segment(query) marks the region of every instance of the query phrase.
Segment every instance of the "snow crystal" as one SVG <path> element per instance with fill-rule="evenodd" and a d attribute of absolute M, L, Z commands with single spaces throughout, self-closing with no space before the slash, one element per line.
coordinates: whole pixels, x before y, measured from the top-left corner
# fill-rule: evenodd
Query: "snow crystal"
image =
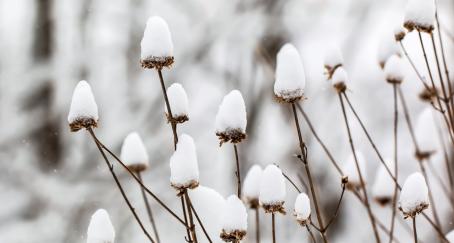
<path fill-rule="evenodd" d="M 260 186 L 261 180 L 263 173 L 262 168 L 258 165 L 253 165 L 249 170 L 245 178 L 243 185 L 243 194 L 246 200 L 253 206 L 255 206 L 251 204 L 257 204 L 260 193 Z"/>
<path fill-rule="evenodd" d="M 263 173 L 260 185 L 260 189 L 259 200 L 262 205 L 269 205 L 282 204 L 285 200 L 286 192 L 285 179 L 282 173 L 281 169 L 274 165 L 268 165 L 263 172 Z"/>
<path fill-rule="evenodd" d="M 403 65 L 402 60 L 399 56 L 395 55 L 392 55 L 386 62 L 385 66 L 384 67 L 384 71 L 386 80 L 390 83 L 400 83 L 403 81 L 404 77 L 404 69 Z"/>
<path fill-rule="evenodd" d="M 294 208 L 295 215 L 297 220 L 300 221 L 305 221 L 310 218 L 311 212 L 311 206 L 309 197 L 304 193 L 300 193 L 297 197 L 295 201 Z"/>
<path fill-rule="evenodd" d="M 434 28 L 435 16 L 435 4 L 434 0 L 409 0 L 407 4 L 405 14 L 404 21 L 404 25 L 410 32 L 414 28 L 419 29 L 422 31 L 430 31 Z"/>
<path fill-rule="evenodd" d="M 245 133 L 247 122 L 246 107 L 241 93 L 237 90 L 233 90 L 224 97 L 221 104 L 220 104 L 218 112 L 216 116 L 216 120 L 215 125 L 217 133 L 227 133 L 233 130 L 237 130 L 241 132 L 241 133 Z"/>
<path fill-rule="evenodd" d="M 450 243 L 454 243 L 454 230 L 450 231 L 446 236 L 446 238 L 449 242 Z"/>
<path fill-rule="evenodd" d="M 276 68 L 276 79 L 274 85 L 274 92 L 277 97 L 287 102 L 292 102 L 299 99 L 303 97 L 305 85 L 305 74 L 301 58 L 296 48 L 291 44 L 287 43 L 280 49 L 277 55 Z"/>
<path fill-rule="evenodd" d="M 428 194 L 428 188 L 425 180 L 421 173 L 417 172 L 407 177 L 402 188 L 399 203 L 402 210 L 405 216 L 413 216 L 418 213 L 419 213 L 429 205 Z"/>
<path fill-rule="evenodd" d="M 94 122 L 94 126 L 98 120 L 98 108 L 90 86 L 85 80 L 81 80 L 77 85 L 74 90 L 72 98 L 68 118 L 69 125 L 73 124 L 78 123 Z"/>
<path fill-rule="evenodd" d="M 188 98 L 186 93 L 182 85 L 178 83 L 174 83 L 167 89 L 167 93 L 170 105 L 170 107 L 174 119 L 179 120 L 179 118 L 188 118 Z"/>
<path fill-rule="evenodd" d="M 173 56 L 173 46 L 171 34 L 168 25 L 165 20 L 158 16 L 153 16 L 148 19 L 146 25 L 143 37 L 141 43 L 141 59 L 147 59 L 153 57 L 169 57 Z"/>
<path fill-rule="evenodd" d="M 173 154 L 170 159 L 170 164 L 171 174 L 170 181 L 172 186 L 178 189 L 189 188 L 193 188 L 198 185 L 199 177 L 199 173 L 196 149 L 194 141 L 190 136 L 186 134 L 182 134 L 179 138 L 176 151 Z"/>
<path fill-rule="evenodd" d="M 88 227 L 87 234 L 87 243 L 114 243 L 115 235 L 115 231 L 110 219 L 109 215 L 106 210 L 102 209 L 98 209 L 92 216 Z"/>
<path fill-rule="evenodd" d="M 383 204 L 390 202 L 391 201 L 394 195 L 394 191 L 395 185 L 394 181 L 388 172 L 384 165 L 380 164 L 380 166 L 377 172 L 372 190 L 373 197 L 380 203 Z M 387 159 L 386 161 L 385 159 L 386 164 L 390 170 L 393 174 L 393 176 L 395 172 L 394 167 L 394 161 L 392 160 Z"/>
<path fill-rule="evenodd" d="M 348 159 L 346 163 L 343 167 L 343 171 L 345 176 L 348 176 L 348 185 L 354 187 L 360 187 L 361 183 L 358 171 L 357 170 L 355 159 L 353 155 L 354 154 L 351 154 Z M 362 177 L 363 177 L 364 183 L 366 183 L 366 175 L 367 177 L 366 168 L 365 158 L 363 155 L 360 151 L 356 150 L 355 152 L 356 156 Z"/>
<path fill-rule="evenodd" d="M 141 171 L 146 169 L 149 165 L 149 159 L 148 154 L 142 140 L 137 132 L 133 132 L 128 134 L 123 143 L 121 150 L 121 160 L 132 170 L 137 171 Z"/>
<path fill-rule="evenodd" d="M 393 55 L 399 55 L 400 57 L 400 49 L 396 41 L 395 40 L 394 35 L 389 32 L 386 32 L 382 37 L 379 44 L 377 56 L 378 62 L 381 68 L 384 68 L 384 66 L 388 59 Z"/>
<path fill-rule="evenodd" d="M 224 210 L 222 214 L 222 228 L 226 233 L 237 231 L 247 231 L 247 212 L 246 208 L 241 200 L 235 195 L 232 195 L 227 198 Z"/>

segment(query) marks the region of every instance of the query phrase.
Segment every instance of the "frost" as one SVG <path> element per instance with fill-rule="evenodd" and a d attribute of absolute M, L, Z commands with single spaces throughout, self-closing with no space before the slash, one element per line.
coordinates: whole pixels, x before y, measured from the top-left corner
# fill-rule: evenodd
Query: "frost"
<path fill-rule="evenodd" d="M 229 232 L 233 232 L 238 230 L 241 231 L 247 231 L 247 212 L 246 208 L 241 200 L 235 195 L 232 195 L 227 198 L 224 210 L 223 209 L 222 223 L 222 227 L 224 231 Z"/>
<path fill-rule="evenodd" d="M 341 85 L 347 84 L 349 80 L 348 81 L 348 76 L 344 68 L 342 67 L 337 67 L 331 79 L 332 85 L 335 87 Z"/>
<path fill-rule="evenodd" d="M 88 227 L 87 234 L 87 243 L 114 243 L 115 235 L 115 231 L 110 219 L 109 215 L 106 210 L 102 209 L 98 209 L 92 216 Z"/>
<path fill-rule="evenodd" d="M 199 171 L 197 158 L 196 149 L 193 138 L 186 134 L 182 134 L 179 138 L 176 151 L 173 154 L 170 159 L 170 166 L 171 174 L 170 181 L 172 186 L 177 189 L 194 188 L 198 186 L 199 180 Z"/>
<path fill-rule="evenodd" d="M 149 159 L 148 154 L 142 140 L 137 132 L 133 132 L 128 134 L 123 143 L 121 150 L 121 159 L 131 170 L 136 171 L 141 171 L 146 169 L 149 165 Z"/>
<path fill-rule="evenodd" d="M 400 207 L 406 218 L 407 217 L 413 217 L 419 213 L 423 210 L 428 207 L 429 203 L 428 196 L 428 188 L 425 180 L 421 173 L 417 172 L 407 177 L 403 186 L 402 189 L 399 202 L 400 203 Z"/>
<path fill-rule="evenodd" d="M 276 66 L 276 79 L 274 85 L 274 92 L 276 96 L 284 101 L 291 102 L 299 99 L 303 97 L 305 85 L 305 74 L 301 58 L 296 48 L 291 44 L 286 43 L 280 50 L 277 55 Z"/>

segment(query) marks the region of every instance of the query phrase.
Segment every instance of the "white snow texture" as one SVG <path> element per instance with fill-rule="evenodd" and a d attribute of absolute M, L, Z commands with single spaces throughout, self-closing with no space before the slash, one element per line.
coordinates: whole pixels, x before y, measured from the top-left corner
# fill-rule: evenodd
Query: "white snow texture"
<path fill-rule="evenodd" d="M 114 243 L 115 235 L 115 231 L 110 219 L 109 215 L 106 210 L 102 209 L 98 209 L 92 216 L 88 227 L 87 234 L 87 243 Z"/>
<path fill-rule="evenodd" d="M 90 86 L 85 80 L 81 80 L 77 85 L 74 90 L 71 102 L 68 118 L 68 122 L 71 123 L 79 119 L 92 119 L 96 121 L 98 120 L 98 108 L 93 94 Z"/>
<path fill-rule="evenodd" d="M 255 164 L 249 170 L 244 180 L 243 187 L 243 196 L 247 199 L 251 200 L 252 199 L 258 199 L 260 194 L 260 185 L 263 172 L 262 168 L 259 165 Z"/>
<path fill-rule="evenodd" d="M 153 16 L 148 19 L 146 25 L 141 43 L 141 59 L 146 59 L 152 57 L 168 57 L 173 56 L 173 46 L 172 37 L 168 25 L 165 20 L 158 16 Z"/>
<path fill-rule="evenodd" d="M 329 47 L 325 53 L 324 61 L 324 65 L 328 67 L 332 68 L 339 65 L 342 65 L 344 61 L 343 58 L 342 54 L 338 46 L 334 45 L 333 45 Z"/>
<path fill-rule="evenodd" d="M 388 31 L 386 31 L 381 38 L 379 43 L 377 55 L 378 61 L 381 64 L 385 64 L 389 58 L 393 55 L 400 55 L 400 48 L 395 40 L 394 34 Z"/>
<path fill-rule="evenodd" d="M 137 132 L 132 132 L 126 136 L 122 145 L 121 150 L 121 159 L 127 166 L 134 165 L 140 165 L 148 168 L 149 162 L 149 157 L 145 146 L 141 138 Z"/>
<path fill-rule="evenodd" d="M 386 80 L 396 81 L 400 81 L 400 82 L 404 80 L 404 69 L 402 60 L 399 56 L 395 55 L 393 55 L 386 61 L 384 69 L 385 75 Z"/>
<path fill-rule="evenodd" d="M 274 92 L 276 96 L 286 99 L 290 99 L 304 96 L 303 95 L 305 86 L 305 74 L 301 58 L 299 53 L 297 49 L 291 44 L 288 43 L 282 46 L 277 55 L 276 66 L 274 89 Z"/>
<path fill-rule="evenodd" d="M 222 229 L 226 231 L 227 233 L 235 231 L 247 231 L 247 211 L 245 206 L 241 200 L 235 195 L 232 195 L 227 198 L 226 202 L 225 207 L 222 214 Z"/>
<path fill-rule="evenodd" d="M 181 116 L 189 116 L 188 110 L 188 98 L 186 93 L 182 85 L 178 83 L 174 83 L 167 89 L 167 93 L 173 117 L 175 118 Z"/>
<path fill-rule="evenodd" d="M 428 195 L 428 188 L 425 180 L 421 173 L 417 172 L 407 177 L 402 188 L 399 202 L 403 212 L 407 213 L 415 211 L 421 204 L 429 204 Z"/>
<path fill-rule="evenodd" d="M 450 231 L 446 236 L 446 238 L 449 242 L 450 243 L 454 243 L 454 230 Z"/>
<path fill-rule="evenodd" d="M 420 148 L 423 152 L 435 152 L 442 147 L 440 145 L 438 133 L 436 125 L 432 111 L 430 108 L 427 108 L 422 111 L 417 120 L 415 134 L 417 140 L 419 144 Z"/>
<path fill-rule="evenodd" d="M 259 200 L 262 205 L 273 205 L 281 203 L 285 201 L 286 194 L 286 190 L 285 179 L 282 173 L 281 169 L 274 165 L 268 165 L 265 169 L 263 173 L 261 182 L 260 187 L 260 191 Z"/>
<path fill-rule="evenodd" d="M 335 71 L 331 79 L 332 85 L 334 85 L 338 84 L 343 83 L 347 84 L 348 82 L 348 77 L 347 73 L 343 67 L 338 67 Z"/>
<path fill-rule="evenodd" d="M 372 193 L 375 198 L 392 198 L 394 194 L 394 189 L 395 185 L 394 181 L 390 175 L 389 174 L 384 165 L 380 164 L 380 166 L 377 172 L 372 190 Z M 394 161 L 386 158 L 385 162 L 391 172 L 394 176 L 395 171 L 394 166 Z"/>
<path fill-rule="evenodd" d="M 353 185 L 360 186 L 361 184 L 360 178 L 358 173 L 354 156 L 351 154 L 347 160 L 346 163 L 343 168 L 343 171 L 346 176 L 348 176 L 348 183 L 352 184 Z M 367 180 L 367 178 L 365 158 L 363 154 L 358 150 L 355 151 L 355 152 L 359 167 L 365 184 Z"/>
<path fill-rule="evenodd" d="M 434 0 L 409 0 L 407 4 L 405 13 L 404 22 L 411 22 L 423 27 L 428 28 L 434 25 L 435 19 L 435 4 Z"/>
<path fill-rule="evenodd" d="M 246 108 L 242 94 L 237 90 L 233 90 L 225 96 L 220 104 L 218 112 L 216 116 L 215 126 L 216 132 L 226 132 L 230 130 L 239 130 L 244 133 L 246 132 L 247 119 Z"/>
<path fill-rule="evenodd" d="M 295 215 L 297 220 L 307 220 L 309 217 L 311 213 L 311 206 L 309 197 L 304 193 L 300 193 L 297 197 L 295 201 L 294 208 Z"/>
<path fill-rule="evenodd" d="M 194 181 L 199 182 L 199 172 L 198 163 L 195 144 L 193 138 L 186 134 L 182 134 L 179 138 L 176 151 L 173 154 L 170 159 L 170 165 L 171 175 L 170 180 L 173 185 L 180 187 L 185 187 L 190 185 Z"/>

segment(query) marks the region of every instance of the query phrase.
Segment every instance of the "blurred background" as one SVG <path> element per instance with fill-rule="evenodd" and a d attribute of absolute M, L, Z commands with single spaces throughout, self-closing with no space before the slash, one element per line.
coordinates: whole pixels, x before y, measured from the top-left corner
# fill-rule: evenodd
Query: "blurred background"
<path fill-rule="evenodd" d="M 143 176 L 146 184 L 174 210 L 180 214 L 180 204 L 169 184 L 169 159 L 173 151 L 171 130 L 165 120 L 163 100 L 156 71 L 142 69 L 139 64 L 141 39 L 147 18 L 158 14 L 168 22 L 174 41 L 175 65 L 163 71 L 167 86 L 177 81 L 185 87 L 189 97 L 190 121 L 178 127 L 180 133 L 189 133 L 196 141 L 202 185 L 216 190 L 225 197 L 235 192 L 233 147 L 228 144 L 220 147 L 214 132 L 215 115 L 223 96 L 233 89 L 239 89 L 243 93 L 248 113 L 248 139 L 239 146 L 243 178 L 252 164 L 266 165 L 275 162 L 300 185 L 297 174 L 305 176 L 302 165 L 292 156 L 299 150 L 290 106 L 276 103 L 273 97 L 275 54 L 284 43 L 291 42 L 298 48 L 302 56 L 307 78 L 307 100 L 301 102 L 320 136 L 341 164 L 351 154 L 337 96 L 324 76 L 323 59 L 329 46 L 338 44 L 343 54 L 350 81 L 348 94 L 383 155 L 392 159 L 393 89 L 385 80 L 377 61 L 379 43 L 385 38 L 391 38 L 394 27 L 402 22 L 406 0 L 290 0 L 284 1 L 262 0 L 130 0 L 0 0 L 0 243 L 73 243 L 86 241 L 86 230 L 91 216 L 97 208 L 104 208 L 109 212 L 116 231 L 116 243 L 147 242 L 126 206 L 89 134 L 84 131 L 70 134 L 67 118 L 72 91 L 79 80 L 86 79 L 91 85 L 99 107 L 100 121 L 96 132 L 100 139 L 115 152 L 119 154 L 122 141 L 129 132 L 136 131 L 142 136 L 150 155 L 151 167 Z M 432 157 L 430 177 L 435 178 L 431 182 L 444 232 L 453 228 L 453 213 L 438 183 L 447 181 L 439 135 L 447 141 L 442 122 L 434 125 L 433 114 L 418 127 L 421 143 L 433 146 L 437 153 Z M 339 176 L 304 122 L 301 122 L 304 138 L 307 142 L 311 167 L 316 179 L 321 203 L 326 219 L 333 213 L 341 190 Z M 328 233 L 331 242 L 373 242 L 373 236 L 365 209 L 351 193 L 346 193 L 339 217 Z M 291 214 L 296 196 L 295 190 L 288 185 L 286 206 L 288 215 L 277 217 L 277 237 L 279 242 L 310 242 L 306 230 L 296 224 Z M 399 140 L 400 182 L 418 168 L 408 130 L 401 115 L 399 119 Z M 414 124 L 429 105 L 419 100 L 418 95 L 423 88 L 408 64 L 403 88 Z M 183 242 L 184 229 L 152 200 L 153 208 L 162 242 Z M 450 69 L 454 70 L 452 57 L 454 2 L 447 0 L 438 0 L 438 7 L 441 26 Z M 356 145 L 366 157 L 368 186 L 372 187 L 380 163 L 356 121 L 350 120 Z M 118 169 L 119 176 L 131 200 L 149 228 L 139 188 L 127 174 Z M 404 43 L 419 69 L 425 74 L 423 58 L 416 33 L 411 33 L 404 39 Z M 408 225 L 399 212 L 396 234 L 400 242 L 410 242 L 412 238 Z M 435 239 L 434 231 L 421 219 L 418 226 L 421 239 L 431 242 Z M 373 209 L 383 223 L 389 226 L 391 210 L 373 203 Z M 270 217 L 262 214 L 262 242 L 271 242 Z M 251 213 L 250 232 L 244 242 L 255 242 L 253 217 Z M 434 57 L 429 47 L 429 58 Z"/>

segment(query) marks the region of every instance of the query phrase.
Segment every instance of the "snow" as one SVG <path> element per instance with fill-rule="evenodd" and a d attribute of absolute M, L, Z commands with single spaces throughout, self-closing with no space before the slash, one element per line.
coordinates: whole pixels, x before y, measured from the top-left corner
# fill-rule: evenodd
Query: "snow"
<path fill-rule="evenodd" d="M 450 231 L 446 236 L 446 238 L 449 242 L 450 243 L 454 243 L 454 230 Z"/>
<path fill-rule="evenodd" d="M 230 131 L 231 130 L 238 130 L 245 134 L 246 129 L 247 121 L 246 107 L 241 93 L 237 90 L 233 90 L 224 97 L 219 107 L 216 117 L 215 127 L 216 131 L 221 133 Z"/>
<path fill-rule="evenodd" d="M 262 168 L 259 165 L 255 164 L 249 170 L 244 180 L 243 187 L 243 196 L 248 200 L 258 200 L 260 193 L 260 185 L 263 172 Z"/>
<path fill-rule="evenodd" d="M 329 47 L 325 53 L 324 61 L 324 65 L 325 67 L 329 67 L 331 69 L 337 66 L 338 66 L 342 65 L 344 61 L 343 58 L 342 54 L 338 46 L 334 45 L 333 45 Z"/>
<path fill-rule="evenodd" d="M 396 41 L 400 41 L 401 40 L 405 37 L 406 33 L 406 29 L 402 26 L 402 23 L 398 22 L 400 23 L 396 24 L 393 30 L 394 36 Z"/>
<path fill-rule="evenodd" d="M 357 170 L 356 163 L 353 154 L 351 154 L 347 160 L 346 163 L 343 167 L 343 169 L 344 175 L 348 176 L 348 184 L 353 185 L 351 186 L 357 187 L 361 186 L 361 183 L 358 171 Z M 355 152 L 358 163 L 362 176 L 364 180 L 364 183 L 366 183 L 367 173 L 365 158 L 361 151 L 357 150 Z"/>
<path fill-rule="evenodd" d="M 384 165 L 380 164 L 380 166 L 376 174 L 375 180 L 373 185 L 372 190 L 373 197 L 377 199 L 377 200 L 384 199 L 392 199 L 394 192 L 395 185 L 394 181 L 390 175 L 389 174 Z M 393 174 L 393 176 L 395 172 L 394 167 L 394 161 L 389 159 L 385 160 L 387 166 Z"/>
<path fill-rule="evenodd" d="M 247 231 L 247 211 L 245 206 L 241 200 L 235 195 L 232 195 L 227 198 L 226 202 L 225 207 L 222 213 L 222 229 L 228 233 L 236 231 Z"/>
<path fill-rule="evenodd" d="M 260 191 L 259 200 L 262 205 L 273 205 L 281 203 L 285 201 L 286 194 L 286 190 L 285 179 L 282 173 L 281 169 L 274 165 L 268 165 L 265 169 L 263 173 L 261 182 L 260 187 Z"/>
<path fill-rule="evenodd" d="M 332 84 L 335 85 L 341 84 L 344 83 L 348 83 L 348 76 L 344 68 L 342 67 L 338 67 L 335 71 L 331 79 Z"/>
<path fill-rule="evenodd" d="M 169 57 L 173 56 L 173 46 L 172 37 L 168 25 L 164 19 L 158 16 L 153 16 L 148 19 L 146 25 L 141 43 L 141 59 L 146 59 L 152 57 Z"/>
<path fill-rule="evenodd" d="M 382 36 L 379 43 L 377 55 L 378 62 L 382 68 L 383 68 L 388 59 L 393 55 L 400 55 L 400 48 L 396 41 L 395 40 L 394 34 L 388 31 L 386 31 Z"/>
<path fill-rule="evenodd" d="M 418 172 L 416 172 L 407 177 L 402 188 L 399 202 L 401 208 L 404 213 L 409 213 L 413 212 L 418 211 L 421 205 L 429 205 L 428 194 L 428 188 L 425 180 L 422 174 Z"/>
<path fill-rule="evenodd" d="M 190 136 L 186 134 L 181 134 L 179 138 L 176 151 L 173 154 L 170 159 L 170 166 L 171 174 L 170 181 L 173 186 L 179 188 L 183 187 L 185 188 L 190 187 L 194 185 L 194 183 L 198 184 L 199 178 L 199 172 L 197 156 L 194 141 Z"/>
<path fill-rule="evenodd" d="M 404 79 L 404 70 L 403 63 L 402 59 L 398 56 L 396 55 L 392 55 L 386 62 L 384 69 L 385 77 L 388 82 L 392 83 L 396 82 L 399 83 L 403 81 Z"/>
<path fill-rule="evenodd" d="M 434 0 L 409 0 L 406 7 L 404 20 L 404 24 L 411 23 L 419 27 L 425 29 L 429 29 L 433 28 L 435 20 L 435 13 L 436 9 Z"/>
<path fill-rule="evenodd" d="M 304 193 L 300 193 L 297 197 L 295 201 L 294 207 L 294 211 L 296 216 L 296 219 L 299 221 L 303 221 L 308 220 L 311 214 L 311 206 L 309 197 Z"/>
<path fill-rule="evenodd" d="M 146 169 L 149 165 L 149 157 L 145 146 L 143 143 L 141 138 L 137 132 L 131 132 L 125 138 L 121 148 L 121 159 L 128 167 L 133 168 L 137 168 L 138 170 L 142 170 Z"/>
<path fill-rule="evenodd" d="M 431 108 L 425 108 L 420 114 L 417 119 L 415 133 L 416 138 L 420 149 L 424 152 L 435 152 L 441 148 L 440 145 L 438 133 Z"/>
<path fill-rule="evenodd" d="M 114 243 L 115 235 L 115 231 L 110 219 L 109 215 L 106 210 L 102 209 L 98 209 L 92 216 L 88 227 L 87 234 L 87 243 Z"/>
<path fill-rule="evenodd" d="M 281 48 L 277 54 L 275 77 L 274 90 L 275 95 L 280 98 L 287 100 L 298 99 L 302 97 L 304 93 L 305 83 L 305 74 L 302 62 L 300 55 L 295 47 L 291 44 L 287 43 Z"/>
<path fill-rule="evenodd" d="M 79 120 L 84 119 L 93 119 L 96 123 L 98 119 L 98 108 L 90 86 L 85 80 L 81 80 L 77 85 L 74 90 L 71 102 L 68 118 L 68 122 L 71 124 Z"/>
<path fill-rule="evenodd" d="M 189 116 L 188 109 L 188 98 L 186 93 L 182 85 L 178 83 L 173 83 L 167 90 L 168 100 L 169 98 L 170 107 L 172 114 L 174 118 L 186 116 L 187 117 Z"/>

